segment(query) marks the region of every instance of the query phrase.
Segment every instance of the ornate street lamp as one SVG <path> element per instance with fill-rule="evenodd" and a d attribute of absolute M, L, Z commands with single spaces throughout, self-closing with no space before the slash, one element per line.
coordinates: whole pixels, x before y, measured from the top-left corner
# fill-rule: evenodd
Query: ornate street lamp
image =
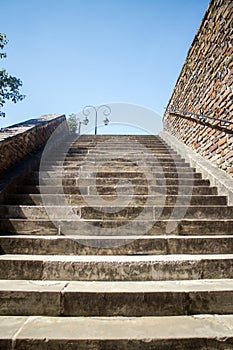
<path fill-rule="evenodd" d="M 111 108 L 110 107 L 106 105 L 102 105 L 96 108 L 96 107 L 92 105 L 88 105 L 84 107 L 83 112 L 83 113 L 86 117 L 90 115 L 91 111 L 89 110 L 93 109 L 95 113 L 95 135 L 97 135 L 97 119 L 98 113 L 100 109 L 103 109 L 103 114 L 106 118 L 103 121 L 105 126 L 109 124 L 109 119 L 106 117 L 109 116 L 111 112 Z"/>

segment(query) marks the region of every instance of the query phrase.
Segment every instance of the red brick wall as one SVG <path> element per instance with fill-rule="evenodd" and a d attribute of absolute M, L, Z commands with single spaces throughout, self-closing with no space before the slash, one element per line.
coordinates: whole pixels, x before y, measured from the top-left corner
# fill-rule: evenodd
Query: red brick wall
<path fill-rule="evenodd" d="M 193 41 L 169 102 L 167 106 L 179 109 L 202 114 L 214 117 L 233 121 L 233 21 L 233 4 L 232 0 L 212 0 L 210 3 L 205 15 Z M 164 118 L 164 129 L 181 140 L 198 153 L 208 159 L 220 168 L 233 175 L 233 125 L 224 128 L 219 122 L 207 120 L 208 125 L 205 125 L 199 121 L 197 117 L 181 117 L 165 111 Z"/>

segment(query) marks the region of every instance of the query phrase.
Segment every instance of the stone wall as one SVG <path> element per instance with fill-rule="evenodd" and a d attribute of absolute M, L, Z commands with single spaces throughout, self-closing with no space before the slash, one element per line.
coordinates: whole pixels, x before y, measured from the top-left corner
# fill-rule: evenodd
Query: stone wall
<path fill-rule="evenodd" d="M 211 0 L 207 10 L 190 48 L 188 52 L 187 57 L 177 81 L 173 92 L 167 107 L 203 114 L 212 117 L 233 121 L 233 28 L 233 4 L 232 0 Z M 175 136 L 201 155 L 208 159 L 220 168 L 233 175 L 233 125 L 225 126 L 218 121 L 207 119 L 205 123 L 195 116 L 181 115 L 182 113 L 165 112 L 164 117 L 164 130 Z"/>
<path fill-rule="evenodd" d="M 35 153 L 38 149 L 44 145 L 54 131 L 60 126 L 63 132 L 68 133 L 68 130 L 65 115 L 45 115 L 38 118 L 29 120 L 25 122 L 13 125 L 9 127 L 0 129 L 0 174 L 2 174 L 7 170 L 14 166 L 27 157 Z"/>

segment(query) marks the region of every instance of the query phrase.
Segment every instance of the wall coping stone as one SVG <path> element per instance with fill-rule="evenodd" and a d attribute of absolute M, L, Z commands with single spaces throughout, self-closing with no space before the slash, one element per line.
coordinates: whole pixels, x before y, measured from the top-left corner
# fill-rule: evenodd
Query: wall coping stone
<path fill-rule="evenodd" d="M 212 186 L 216 186 L 219 190 L 219 194 L 227 196 L 228 202 L 229 205 L 233 205 L 233 180 L 230 175 L 229 175 L 206 159 L 196 153 L 191 149 L 168 132 L 163 131 L 159 133 L 159 136 L 184 158 L 191 166 L 196 168 L 196 170 L 202 174 L 203 178 L 209 179 Z"/>
<path fill-rule="evenodd" d="M 68 133 L 68 128 L 65 115 L 52 114 L 48 114 L 13 125 L 0 130 L 0 179 L 5 176 L 7 171 L 11 171 L 18 164 L 24 159 L 31 156 L 47 143 L 48 140 L 55 131 L 62 128 L 65 133 Z"/>
<path fill-rule="evenodd" d="M 62 117 L 64 118 L 66 116 L 59 114 L 46 114 L 48 115 L 43 115 L 37 118 L 35 118 L 6 127 L 2 128 L 0 128 L 0 142 L 2 141 L 6 141 L 6 140 L 16 136 L 21 133 L 27 132 L 29 130 L 34 128 L 35 127 L 40 126 L 53 120 L 58 119 Z"/>

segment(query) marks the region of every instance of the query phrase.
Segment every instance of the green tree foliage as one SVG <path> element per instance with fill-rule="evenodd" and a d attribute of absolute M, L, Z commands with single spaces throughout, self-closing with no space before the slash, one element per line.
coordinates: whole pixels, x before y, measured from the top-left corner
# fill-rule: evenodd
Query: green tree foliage
<path fill-rule="evenodd" d="M 0 109 L 4 107 L 6 100 L 10 100 L 15 103 L 25 98 L 25 95 L 20 94 L 19 89 L 22 85 L 22 84 L 21 80 L 8 74 L 5 69 L 0 69 Z M 4 48 L 8 41 L 5 34 L 4 33 L 0 33 L 0 59 L 6 58 L 6 54 L 5 52 L 1 52 Z M 5 117 L 5 113 L 0 110 L 0 117 Z"/>
<path fill-rule="evenodd" d="M 71 114 L 67 120 L 68 125 L 69 129 L 70 132 L 72 133 L 76 133 L 77 128 L 78 124 L 78 122 L 77 118 L 75 114 Z"/>

